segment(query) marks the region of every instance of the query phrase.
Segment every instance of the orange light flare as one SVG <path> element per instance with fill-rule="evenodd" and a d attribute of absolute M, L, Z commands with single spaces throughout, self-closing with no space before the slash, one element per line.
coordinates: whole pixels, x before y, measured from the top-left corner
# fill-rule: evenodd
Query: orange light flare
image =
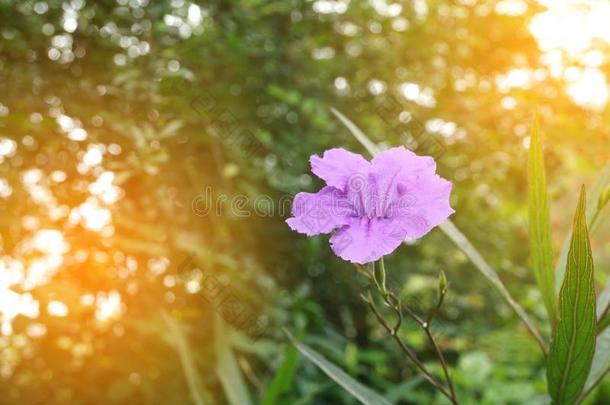
<path fill-rule="evenodd" d="M 38 319 L 43 312 L 52 317 L 65 317 L 71 314 L 73 304 L 88 308 L 100 325 L 119 319 L 125 308 L 121 294 L 94 281 L 96 271 L 103 276 L 108 267 L 117 264 L 109 261 L 108 257 L 118 252 L 101 242 L 114 234 L 112 208 L 124 195 L 123 190 L 116 184 L 114 172 L 103 169 L 105 154 L 121 154 L 120 147 L 114 144 L 109 147 L 98 143 L 89 143 L 76 160 L 76 173 L 69 174 L 61 170 L 47 172 L 37 167 L 21 170 L 17 178 L 20 184 L 12 184 L 0 177 L 0 198 L 9 199 L 14 193 L 14 188 L 19 187 L 26 193 L 28 204 L 34 207 L 35 214 L 21 214 L 21 236 L 11 250 L 0 255 L 0 336 L 11 336 L 14 331 L 14 320 L 20 316 L 32 319 Z M 72 118 L 62 115 L 57 118 L 60 127 L 72 141 L 84 141 L 87 137 L 86 131 L 77 126 Z M 21 146 L 12 140 L 0 137 L 0 157 L 3 159 L 13 157 Z M 59 201 L 57 190 L 66 186 L 71 190 L 76 189 L 79 195 L 77 202 Z M 37 336 L 44 335 L 40 328 L 34 328 L 32 333 Z"/>
<path fill-rule="evenodd" d="M 530 23 L 530 31 L 536 39 L 542 54 L 541 61 L 549 70 L 552 76 L 566 82 L 566 93 L 577 105 L 595 110 L 601 110 L 606 106 L 609 96 L 607 77 L 600 68 L 607 63 L 607 50 L 610 43 L 610 2 L 585 0 L 537 0 L 548 9 L 535 16 Z"/>

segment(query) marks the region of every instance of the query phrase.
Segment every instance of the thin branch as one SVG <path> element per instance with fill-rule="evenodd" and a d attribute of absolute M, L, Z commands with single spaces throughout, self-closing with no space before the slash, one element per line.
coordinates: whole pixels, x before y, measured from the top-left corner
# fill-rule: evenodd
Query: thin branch
<path fill-rule="evenodd" d="M 448 365 L 440 348 L 435 340 L 430 328 L 432 316 L 433 312 L 437 312 L 442 304 L 445 294 L 441 293 L 439 299 L 439 300 L 435 308 L 429 315 L 427 320 L 425 321 L 407 306 L 401 307 L 406 310 L 407 314 L 416 322 L 417 322 L 424 331 L 437 356 L 442 367 L 443 371 L 451 392 L 452 398 L 456 398 L 454 386 L 451 376 L 449 372 Z M 398 302 L 400 302 L 391 291 L 388 298 L 393 299 Z M 398 312 L 401 308 L 396 308 Z M 388 305 L 390 305 L 389 299 L 388 301 Z"/>
<path fill-rule="evenodd" d="M 375 306 L 371 298 L 368 299 L 362 295 L 363 300 L 367 303 L 379 322 L 386 330 L 399 346 L 405 354 L 416 366 L 427 380 L 433 385 L 454 404 L 458 404 L 456 400 L 443 384 L 436 379 L 426 368 L 422 362 L 418 359 L 416 355 L 402 340 L 395 331 L 391 328 Z"/>

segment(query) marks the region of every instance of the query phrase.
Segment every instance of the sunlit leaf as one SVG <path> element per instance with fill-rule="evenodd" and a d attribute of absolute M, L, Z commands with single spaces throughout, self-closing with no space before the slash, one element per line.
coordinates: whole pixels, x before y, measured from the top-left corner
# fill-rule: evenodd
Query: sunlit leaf
<path fill-rule="evenodd" d="M 193 401 L 197 405 L 203 405 L 209 401 L 205 400 L 207 394 L 204 389 L 196 368 L 195 357 L 188 343 L 186 336 L 179 323 L 167 313 L 164 310 L 161 314 L 170 336 L 172 342 L 178 353 L 182 367 Z"/>
<path fill-rule="evenodd" d="M 595 182 L 587 199 L 587 207 L 586 212 L 588 220 L 588 227 L 590 234 L 594 234 L 599 225 L 603 221 L 604 217 L 601 212 L 597 212 L 599 208 L 598 204 L 600 196 L 610 185 L 610 160 L 603 169 L 597 180 Z M 562 283 L 566 267 L 567 256 L 570 244 L 569 234 L 567 235 L 564 241 L 559 259 L 555 269 L 555 288 L 558 293 Z"/>
<path fill-rule="evenodd" d="M 552 255 L 549 204 L 546 187 L 546 179 L 538 119 L 536 118 L 530 144 L 530 148 L 528 164 L 529 206 L 529 228 L 530 250 L 535 278 L 540 291 L 550 320 L 554 325 L 556 314 L 556 304 L 554 282 L 554 271 L 552 263 Z"/>
<path fill-rule="evenodd" d="M 565 277 L 559 296 L 559 316 L 557 325 L 552 338 L 547 366 L 547 376 L 549 392 L 555 404 L 571 404 L 577 399 L 584 387 L 591 365 L 595 349 L 596 325 L 596 305 L 593 274 L 593 262 L 585 215 L 586 205 L 585 191 L 583 186 L 576 212 L 573 227 L 573 232 L 568 257 Z"/>
<path fill-rule="evenodd" d="M 311 348 L 295 339 L 289 332 L 284 330 L 288 337 L 300 353 L 311 361 L 329 377 L 362 403 L 366 405 L 391 405 L 389 401 L 371 389 L 363 385 L 355 380 L 337 366 L 330 362 L 321 355 Z"/>
<path fill-rule="evenodd" d="M 331 108 L 332 113 L 348 128 L 350 132 L 365 148 L 371 155 L 375 155 L 381 151 L 368 137 L 365 133 L 358 128 L 355 124 L 339 111 L 333 108 Z"/>
<path fill-rule="evenodd" d="M 177 135 L 179 130 L 184 126 L 184 122 L 179 120 L 174 120 L 165 125 L 159 133 L 157 137 L 159 139 L 163 139 Z"/>
<path fill-rule="evenodd" d="M 251 404 L 251 402 L 246 383 L 244 380 L 237 361 L 230 345 L 230 341 L 226 331 L 227 326 L 219 316 L 215 316 L 215 344 L 217 360 L 216 371 L 230 405 L 246 405 Z"/>

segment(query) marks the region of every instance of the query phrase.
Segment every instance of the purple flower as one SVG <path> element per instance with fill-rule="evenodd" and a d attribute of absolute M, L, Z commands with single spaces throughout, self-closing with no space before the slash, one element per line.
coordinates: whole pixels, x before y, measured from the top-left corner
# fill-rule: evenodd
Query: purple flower
<path fill-rule="evenodd" d="M 436 165 L 433 158 L 419 156 L 403 147 L 396 147 L 380 153 L 369 162 L 359 155 L 340 148 L 327 150 L 322 157 L 311 155 L 310 162 L 313 173 L 327 183 L 318 193 L 298 193 L 293 202 L 292 217 L 287 220 L 288 225 L 295 231 L 312 236 L 337 230 L 330 239 L 332 250 L 340 257 L 351 262 L 362 264 L 376 260 L 392 252 L 407 238 L 419 238 L 444 221 L 454 212 L 449 203 L 452 184 L 435 173 Z"/>

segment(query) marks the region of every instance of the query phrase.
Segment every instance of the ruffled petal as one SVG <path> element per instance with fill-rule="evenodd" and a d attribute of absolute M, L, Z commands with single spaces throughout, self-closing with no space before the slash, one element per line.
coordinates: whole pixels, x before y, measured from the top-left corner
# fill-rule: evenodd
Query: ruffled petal
<path fill-rule="evenodd" d="M 378 260 L 383 256 L 393 252 L 404 240 L 406 236 L 406 232 L 401 221 L 395 219 L 385 218 L 350 218 L 349 223 L 341 228 L 331 237 L 330 241 L 332 250 L 340 257 L 350 262 L 362 264 Z"/>
<path fill-rule="evenodd" d="M 367 172 L 371 164 L 360 155 L 353 153 L 341 148 L 334 148 L 324 152 L 323 157 L 315 155 L 311 156 L 310 161 L 312 172 L 317 176 L 326 182 L 328 186 L 331 186 L 344 191 L 349 180 L 352 176 Z"/>
<path fill-rule="evenodd" d="M 302 192 L 297 194 L 293 202 L 292 209 L 292 213 L 293 217 L 286 220 L 287 224 L 295 231 L 311 236 L 329 232 L 348 223 L 348 217 L 354 214 L 354 210 L 343 192 L 333 187 L 326 186 L 317 193 L 308 193 Z"/>
<path fill-rule="evenodd" d="M 428 156 L 419 156 L 402 146 L 389 149 L 382 152 L 373 158 L 371 162 L 371 173 L 376 179 L 378 189 L 377 192 L 377 198 L 381 203 L 383 209 L 387 208 L 389 204 L 401 197 L 399 185 L 403 180 L 427 174 L 435 174 L 436 166 L 434 159 Z"/>
<path fill-rule="evenodd" d="M 452 188 L 452 183 L 435 174 L 426 173 L 401 182 L 398 187 L 400 196 L 391 203 L 386 214 L 400 221 L 407 232 L 408 237 L 417 239 L 428 233 L 431 229 L 439 225 L 455 212 L 450 205 L 450 196 Z"/>

